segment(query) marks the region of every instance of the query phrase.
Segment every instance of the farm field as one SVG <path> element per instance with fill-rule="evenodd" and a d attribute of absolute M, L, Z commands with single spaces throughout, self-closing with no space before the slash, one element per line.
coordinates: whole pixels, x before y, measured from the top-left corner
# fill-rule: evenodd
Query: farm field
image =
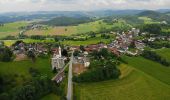
<path fill-rule="evenodd" d="M 120 67 L 122 75 L 125 76 L 117 80 L 112 80 L 101 82 L 91 83 L 87 83 L 75 84 L 75 91 L 74 91 L 77 98 L 77 100 L 169 100 L 170 96 L 170 86 L 145 73 L 128 65 L 121 65 Z"/>
<path fill-rule="evenodd" d="M 162 48 L 164 49 L 160 49 L 156 50 L 156 54 L 157 53 L 164 58 L 169 61 L 170 61 L 170 49 L 168 48 Z"/>
<path fill-rule="evenodd" d="M 10 35 L 13 36 L 14 36 L 18 35 L 20 31 L 19 28 L 23 26 L 25 26 L 29 24 L 29 22 L 25 21 L 19 21 L 21 22 L 16 22 L 4 24 L 4 26 L 1 26 L 0 29 L 0 38 L 3 38 Z"/>

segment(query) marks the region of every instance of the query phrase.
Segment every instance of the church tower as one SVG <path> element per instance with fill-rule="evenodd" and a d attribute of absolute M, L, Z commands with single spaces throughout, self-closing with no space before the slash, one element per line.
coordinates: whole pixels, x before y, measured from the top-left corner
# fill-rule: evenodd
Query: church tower
<path fill-rule="evenodd" d="M 61 49 L 59 45 L 59 57 L 63 56 L 61 54 Z"/>

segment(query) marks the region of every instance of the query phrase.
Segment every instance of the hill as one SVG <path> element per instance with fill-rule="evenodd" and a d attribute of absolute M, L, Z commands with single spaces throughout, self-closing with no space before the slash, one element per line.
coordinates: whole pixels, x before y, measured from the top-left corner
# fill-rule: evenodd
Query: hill
<path fill-rule="evenodd" d="M 144 11 L 138 14 L 138 16 L 147 16 L 152 18 L 155 17 L 153 18 L 161 16 L 161 13 L 155 11 L 147 10 L 148 11 Z"/>
<path fill-rule="evenodd" d="M 156 21 L 165 21 L 169 23 L 170 23 L 170 16 L 169 16 L 165 13 L 161 13 L 156 11 L 146 10 L 148 11 L 144 11 L 138 14 L 136 14 L 140 17 L 148 17 Z"/>
<path fill-rule="evenodd" d="M 119 100 L 168 100 L 170 96 L 169 94 L 170 92 L 170 87 L 162 82 L 147 74 L 140 70 L 134 68 L 128 65 L 120 65 L 121 73 L 126 74 L 123 78 L 116 80 L 111 80 L 102 82 L 88 83 L 75 84 L 75 89 L 74 91 L 76 96 L 75 96 L 77 100 Z M 131 69 L 131 72 L 128 72 L 129 69 Z M 124 66 L 123 68 L 121 67 Z"/>
<path fill-rule="evenodd" d="M 73 17 L 69 17 L 64 16 L 60 17 L 57 17 L 48 21 L 41 22 L 39 23 L 44 24 L 52 26 L 63 26 L 76 25 L 89 22 L 92 21 L 89 17 L 79 17 L 77 18 Z"/>

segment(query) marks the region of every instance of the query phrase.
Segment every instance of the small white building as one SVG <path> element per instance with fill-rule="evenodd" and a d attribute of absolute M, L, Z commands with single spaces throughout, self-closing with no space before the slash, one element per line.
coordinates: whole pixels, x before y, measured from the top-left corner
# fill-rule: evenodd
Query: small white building
<path fill-rule="evenodd" d="M 54 68 L 59 69 L 60 69 L 64 67 L 65 63 L 64 61 L 64 57 L 62 57 L 61 52 L 61 48 L 59 46 L 58 54 L 54 54 L 51 62 L 52 66 L 52 69 L 56 69 Z"/>

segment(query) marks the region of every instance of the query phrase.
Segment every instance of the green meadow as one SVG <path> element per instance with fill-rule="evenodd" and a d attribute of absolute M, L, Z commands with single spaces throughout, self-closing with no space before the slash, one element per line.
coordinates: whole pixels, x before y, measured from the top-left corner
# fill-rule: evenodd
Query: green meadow
<path fill-rule="evenodd" d="M 29 24 L 29 22 L 25 21 L 18 21 L 20 22 L 7 23 L 3 25 L 5 26 L 1 26 L 0 29 L 0 38 L 1 38 L 11 35 L 11 36 L 15 36 L 19 34 L 20 30 L 19 29 L 20 27 L 25 26 Z"/>
<path fill-rule="evenodd" d="M 168 85 L 170 85 L 170 77 L 167 76 L 170 76 L 170 68 L 162 65 L 156 62 L 149 60 L 145 59 L 142 57 L 130 57 L 124 56 L 123 60 L 124 58 L 128 63 L 128 64 L 141 71 L 160 81 Z"/>
<path fill-rule="evenodd" d="M 154 77 L 146 73 L 141 70 L 137 69 L 134 67 L 127 65 L 123 65 L 123 67 L 121 67 L 122 65 L 120 66 L 121 72 L 122 74 L 123 72 L 123 77 L 117 80 L 112 80 L 100 82 L 90 83 L 84 83 L 78 84 L 76 83 L 74 87 L 75 89 L 74 91 L 76 99 L 79 100 L 169 100 L 170 96 L 170 86 L 161 81 Z"/>
<path fill-rule="evenodd" d="M 31 78 L 31 74 L 29 73 L 29 69 L 32 68 L 37 69 L 40 73 L 42 75 L 49 76 L 47 77 L 52 77 L 53 75 L 51 68 L 51 66 L 50 59 L 48 58 L 37 58 L 35 63 L 34 63 L 30 60 L 21 61 L 5 62 L 0 62 L 0 72 L 1 76 L 6 77 L 6 76 L 8 77 L 12 77 L 16 80 L 13 82 L 17 82 L 14 84 L 19 85 L 23 84 L 25 81 L 29 81 Z"/>
<path fill-rule="evenodd" d="M 84 41 L 80 41 L 66 40 L 61 43 L 67 45 L 75 46 L 86 45 L 84 46 L 92 44 L 96 44 L 100 42 L 106 43 L 110 43 L 112 39 L 113 40 L 115 37 L 111 35 L 110 34 L 111 38 L 109 39 L 105 39 L 100 37 L 102 36 L 98 35 L 97 36 L 93 38 L 89 38 L 89 39 Z"/>

